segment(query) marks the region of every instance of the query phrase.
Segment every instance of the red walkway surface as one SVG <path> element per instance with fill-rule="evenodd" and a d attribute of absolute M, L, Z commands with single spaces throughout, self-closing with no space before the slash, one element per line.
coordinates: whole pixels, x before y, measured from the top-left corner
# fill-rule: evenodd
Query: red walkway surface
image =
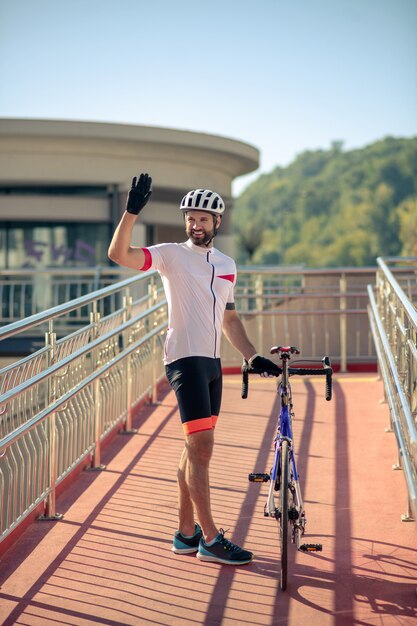
<path fill-rule="evenodd" d="M 87 626 L 94 625 L 273 625 L 415 625 L 417 621 L 417 524 L 400 522 L 407 498 L 402 473 L 391 470 L 397 456 L 394 434 L 383 432 L 388 423 L 388 406 L 379 402 L 383 395 L 381 383 L 369 375 L 340 375 L 336 378 L 333 403 L 324 402 L 322 379 L 294 380 L 293 385 L 297 415 L 294 424 L 299 466 L 308 518 L 306 541 L 323 543 L 323 553 L 303 554 L 290 549 L 288 591 L 278 590 L 278 533 L 275 521 L 262 517 L 267 487 L 247 483 L 248 472 L 269 470 L 276 404 L 274 381 L 252 377 L 249 400 L 241 401 L 239 376 L 226 376 L 223 409 L 216 433 L 216 445 L 211 472 L 213 508 L 218 525 L 231 531 L 228 536 L 256 552 L 254 563 L 238 568 L 200 562 L 194 555 L 176 556 L 171 551 L 172 534 L 176 527 L 176 467 L 183 445 L 174 396 L 167 391 L 158 406 L 143 409 L 137 420 L 138 434 L 118 437 L 102 456 L 108 470 L 100 473 L 83 473 L 71 489 L 59 498 L 57 510 L 65 515 L 61 522 L 35 522 L 2 559 L 0 573 L 0 619 L 2 624 Z"/>

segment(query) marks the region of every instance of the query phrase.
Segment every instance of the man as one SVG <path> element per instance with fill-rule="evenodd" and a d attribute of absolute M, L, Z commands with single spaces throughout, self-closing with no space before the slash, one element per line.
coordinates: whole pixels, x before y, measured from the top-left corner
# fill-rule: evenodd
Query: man
<path fill-rule="evenodd" d="M 133 178 L 132 187 L 128 195 L 126 210 L 114 234 L 109 249 L 109 257 L 120 265 L 139 270 L 157 269 L 162 277 L 169 307 L 169 326 L 166 339 L 164 360 L 167 377 L 176 394 L 185 438 L 185 444 L 178 470 L 179 510 L 179 527 L 174 536 L 172 551 L 177 554 L 197 552 L 199 560 L 239 565 L 248 564 L 254 555 L 224 538 L 224 531 L 217 528 L 211 513 L 209 485 L 209 463 L 212 455 L 215 427 L 221 406 L 222 378 L 220 358 L 220 342 L 222 331 L 235 348 L 254 366 L 271 370 L 277 367 L 273 362 L 258 355 L 248 337 L 235 309 L 233 290 L 236 279 L 236 266 L 233 260 L 214 248 L 213 240 L 220 225 L 225 206 L 221 197 L 213 191 L 200 189 L 191 191 L 183 198 L 180 208 L 183 213 L 188 240 L 182 244 L 168 243 L 143 248 L 131 247 L 132 230 L 138 215 L 150 198 L 152 191 L 152 178 L 147 174 L 141 174 L 139 178 Z"/>

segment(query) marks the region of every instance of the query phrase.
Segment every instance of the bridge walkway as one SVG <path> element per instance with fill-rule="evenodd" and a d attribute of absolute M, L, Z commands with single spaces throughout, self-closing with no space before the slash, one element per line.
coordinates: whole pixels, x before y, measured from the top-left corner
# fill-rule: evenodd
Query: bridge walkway
<path fill-rule="evenodd" d="M 297 416 L 294 425 L 299 467 L 308 517 L 306 541 L 323 543 L 322 553 L 308 554 L 290 552 L 288 591 L 279 591 L 279 546 L 276 522 L 262 516 L 267 487 L 246 482 L 249 471 L 269 471 L 277 396 L 273 381 L 252 377 L 248 401 L 240 399 L 240 377 L 225 376 L 223 407 L 216 434 L 216 444 L 211 466 L 212 504 L 216 521 L 232 540 L 255 551 L 255 561 L 240 568 L 200 562 L 194 555 L 176 556 L 171 551 L 172 534 L 176 527 L 176 468 L 183 444 L 174 394 L 167 388 L 163 389 L 157 405 L 144 407 L 135 420 L 136 434 L 118 435 L 102 454 L 105 472 L 83 472 L 57 502 L 57 510 L 65 515 L 60 522 L 34 522 L 3 557 L 0 566 L 0 621 L 6 626 L 14 624 L 30 626 L 210 625 L 235 626 L 307 625 L 312 626 L 384 626 L 417 624 L 417 525 L 400 521 L 406 502 L 406 485 L 401 471 L 393 471 L 397 450 L 394 433 L 384 432 L 389 423 L 388 406 L 380 402 L 384 388 L 374 374 L 340 374 L 335 377 L 333 402 L 324 402 L 322 379 L 292 379 Z"/>

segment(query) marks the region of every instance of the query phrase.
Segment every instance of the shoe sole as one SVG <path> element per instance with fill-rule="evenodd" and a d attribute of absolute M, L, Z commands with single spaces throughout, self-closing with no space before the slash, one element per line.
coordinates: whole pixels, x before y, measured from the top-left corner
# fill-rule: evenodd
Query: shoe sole
<path fill-rule="evenodd" d="M 253 556 L 249 559 L 242 561 L 234 561 L 218 558 L 220 557 L 210 556 L 204 555 L 198 552 L 197 553 L 197 558 L 202 561 L 210 562 L 214 562 L 222 564 L 231 565 L 244 565 L 248 564 L 253 561 Z"/>
<path fill-rule="evenodd" d="M 189 548 L 179 549 L 172 547 L 172 552 L 175 554 L 189 554 L 194 553 L 198 551 L 198 547 L 194 548 Z"/>

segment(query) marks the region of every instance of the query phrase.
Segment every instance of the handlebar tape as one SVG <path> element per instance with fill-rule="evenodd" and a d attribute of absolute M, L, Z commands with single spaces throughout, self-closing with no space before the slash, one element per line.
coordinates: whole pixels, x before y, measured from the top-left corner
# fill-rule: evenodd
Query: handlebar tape
<path fill-rule="evenodd" d="M 246 399 L 248 395 L 248 382 L 249 376 L 248 371 L 248 367 L 247 365 L 242 367 L 242 390 L 241 395 L 242 399 Z"/>
<path fill-rule="evenodd" d="M 326 382 L 325 397 L 328 402 L 332 399 L 332 374 L 327 371 L 326 372 Z"/>
<path fill-rule="evenodd" d="M 325 397 L 328 402 L 332 399 L 332 375 L 333 371 L 331 367 L 330 366 L 330 360 L 328 356 L 325 356 L 322 361 L 323 362 L 323 366 L 326 373 L 326 378 Z"/>
<path fill-rule="evenodd" d="M 326 375 L 326 371 L 324 369 L 312 368 L 291 368 L 291 367 L 288 369 L 289 375 L 296 375 L 294 374 L 303 375 L 313 375 L 322 376 Z"/>

